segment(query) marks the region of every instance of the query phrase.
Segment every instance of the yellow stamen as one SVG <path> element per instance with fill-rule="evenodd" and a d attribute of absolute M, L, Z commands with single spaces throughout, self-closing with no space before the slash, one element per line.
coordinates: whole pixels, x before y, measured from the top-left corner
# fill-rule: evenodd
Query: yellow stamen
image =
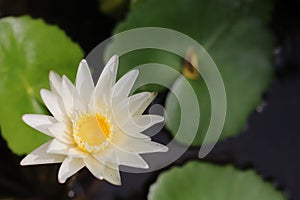
<path fill-rule="evenodd" d="M 73 137 L 75 142 L 81 150 L 91 153 L 94 153 L 103 150 L 108 144 L 111 138 L 112 134 L 111 126 L 110 125 L 108 119 L 104 116 L 97 114 L 88 114 L 80 117 L 73 125 Z"/>

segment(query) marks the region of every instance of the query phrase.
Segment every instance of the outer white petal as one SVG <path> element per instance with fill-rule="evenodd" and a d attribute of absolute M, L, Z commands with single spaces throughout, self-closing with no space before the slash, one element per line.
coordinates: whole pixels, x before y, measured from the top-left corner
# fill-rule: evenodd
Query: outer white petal
<path fill-rule="evenodd" d="M 116 126 L 118 125 L 114 126 L 114 133 L 117 134 L 120 132 L 122 133 L 120 134 L 125 134 L 129 136 L 130 137 L 132 137 L 138 139 L 146 140 L 150 140 L 152 139 L 148 136 L 142 133 L 137 130 L 133 131 L 126 131 L 126 130 L 124 131 L 121 129 Z"/>
<path fill-rule="evenodd" d="M 143 92 L 141 93 L 140 93 L 133 95 L 129 97 L 129 110 L 131 115 L 141 115 L 154 99 L 156 97 L 157 93 Z"/>
<path fill-rule="evenodd" d="M 137 139 L 146 140 L 150 141 L 151 139 L 150 137 L 142 133 L 138 132 L 127 132 L 129 131 L 125 132 L 121 131 L 121 130 L 119 131 L 123 133 L 121 134 L 125 134 L 129 136 L 130 137 L 136 138 Z"/>
<path fill-rule="evenodd" d="M 118 164 L 127 166 L 139 168 L 143 168 L 145 169 L 149 168 L 148 164 L 145 161 L 140 155 L 135 153 L 131 153 L 118 149 L 117 148 L 116 155 L 117 153 Z"/>
<path fill-rule="evenodd" d="M 101 180 L 103 178 L 109 182 L 115 185 L 121 185 L 121 181 L 119 171 L 118 169 L 117 156 L 115 152 L 112 148 L 109 149 L 113 151 L 111 151 L 104 153 L 107 155 L 103 155 L 101 159 L 97 158 L 96 160 L 95 156 L 97 155 L 90 156 L 84 159 L 86 166 L 95 177 Z M 113 161 L 113 162 L 110 161 L 114 160 Z"/>
<path fill-rule="evenodd" d="M 112 145 L 108 145 L 104 150 L 93 154 L 93 157 L 101 163 L 103 164 L 108 163 L 118 163 L 118 161 L 116 153 L 116 148 Z"/>
<path fill-rule="evenodd" d="M 141 154 L 146 153 L 165 152 L 167 152 L 169 148 L 161 144 L 147 140 L 143 140 L 134 138 L 124 134 L 119 133 L 118 135 L 113 138 L 116 138 L 112 140 L 112 146 L 113 144 L 115 148 L 119 148 L 121 150 L 132 153 L 137 153 Z"/>
<path fill-rule="evenodd" d="M 95 99 L 95 87 L 94 90 L 92 92 L 91 97 L 87 106 L 87 112 L 92 113 L 94 113 L 96 109 L 94 108 L 96 107 L 95 102 L 96 102 Z"/>
<path fill-rule="evenodd" d="M 98 112 L 102 110 L 110 109 L 111 103 L 111 98 L 113 85 L 115 84 L 117 72 L 118 64 L 118 56 L 114 55 L 114 56 L 110 58 L 103 70 L 97 82 L 96 86 L 89 103 L 89 110 L 95 112 L 93 111 Z"/>
<path fill-rule="evenodd" d="M 60 167 L 58 175 L 58 179 L 60 183 L 64 183 L 68 178 L 77 172 L 84 167 L 84 163 L 82 159 L 80 158 L 73 158 L 67 157 L 65 159 Z"/>
<path fill-rule="evenodd" d="M 56 123 L 57 123 L 57 121 L 54 117 L 45 115 L 33 114 L 26 114 L 22 116 L 22 120 L 27 124 L 33 128 L 43 133 L 52 137 L 53 137 L 53 134 L 49 132 L 48 127 Z"/>
<path fill-rule="evenodd" d="M 116 121 L 121 125 L 127 121 L 133 116 L 137 115 L 141 115 L 153 100 L 156 96 L 156 93 L 144 92 L 136 94 L 135 94 L 129 97 L 122 100 L 123 101 L 118 101 L 114 100 L 113 102 L 113 106 L 112 106 L 114 118 L 116 118 Z"/>
<path fill-rule="evenodd" d="M 161 116 L 157 115 L 138 115 L 140 116 L 135 116 L 129 119 L 126 124 L 122 126 L 120 123 L 121 127 L 119 128 L 124 132 L 129 134 L 133 132 L 141 132 L 149 128 L 155 124 L 162 122 L 165 119 Z"/>
<path fill-rule="evenodd" d="M 51 91 L 52 91 L 58 94 L 59 95 L 61 95 L 61 83 L 62 79 L 61 78 L 56 72 L 52 71 L 50 71 L 49 76 L 50 85 Z"/>
<path fill-rule="evenodd" d="M 84 152 L 79 149 L 74 145 L 70 145 L 63 143 L 60 141 L 56 139 L 53 139 L 48 148 L 47 152 L 50 153 L 57 154 L 61 154 L 67 156 L 71 158 L 83 158 L 88 156 L 88 153 Z"/>
<path fill-rule="evenodd" d="M 49 110 L 57 120 L 63 122 L 67 119 L 63 104 L 61 98 L 56 93 L 43 89 L 41 91 L 41 96 L 44 102 Z"/>
<path fill-rule="evenodd" d="M 63 76 L 62 79 L 61 89 L 62 93 L 62 99 L 65 109 L 65 110 L 69 117 L 72 117 L 73 111 L 73 97 L 74 87 L 70 80 L 65 76 Z"/>
<path fill-rule="evenodd" d="M 76 88 L 79 94 L 83 99 L 86 105 L 87 104 L 88 104 L 90 97 L 94 88 L 94 83 L 91 75 L 90 70 L 86 61 L 84 59 L 80 62 L 76 77 Z"/>
<path fill-rule="evenodd" d="M 136 79 L 138 75 L 138 70 L 133 70 L 127 73 L 119 79 L 117 83 L 114 85 L 113 90 L 113 101 L 120 101 L 128 97 Z"/>
<path fill-rule="evenodd" d="M 94 158 L 91 156 L 89 156 L 83 159 L 83 160 L 86 166 L 93 175 L 97 178 L 101 180 L 103 179 L 104 164 L 98 161 Z"/>
<path fill-rule="evenodd" d="M 64 155 L 68 155 L 69 149 L 73 147 L 73 146 L 66 144 L 56 139 L 53 139 L 49 145 L 47 151 L 47 153 L 60 154 Z"/>
<path fill-rule="evenodd" d="M 65 156 L 61 155 L 51 154 L 47 153 L 47 149 L 51 141 L 48 142 L 42 145 L 29 154 L 22 160 L 20 164 L 24 166 L 25 165 L 34 165 L 43 164 L 58 163 L 62 162 L 64 160 Z"/>
<path fill-rule="evenodd" d="M 73 113 L 77 113 L 77 115 L 84 114 L 87 112 L 88 104 L 85 104 L 84 100 L 82 99 L 77 90 L 74 90 L 73 93 Z"/>
<path fill-rule="evenodd" d="M 117 127 L 121 127 L 123 126 L 127 123 L 131 116 L 130 114 L 129 107 L 129 103 L 128 98 L 126 98 L 121 101 L 115 101 L 117 100 L 112 101 L 112 106 L 111 106 L 113 121 L 119 126 Z"/>
<path fill-rule="evenodd" d="M 114 84 L 116 80 L 117 70 L 118 70 L 119 58 L 117 55 L 115 55 L 111 57 L 105 66 L 102 72 L 98 81 L 98 82 L 101 81 L 99 82 L 103 81 L 101 79 L 109 72 L 111 74 L 111 78 L 110 79 L 113 84 Z"/>
<path fill-rule="evenodd" d="M 86 106 L 84 101 L 79 94 L 78 91 L 76 91 L 74 86 L 70 80 L 65 76 L 62 77 L 61 86 L 61 97 L 64 107 L 64 109 L 66 113 L 70 118 L 74 117 L 74 112 L 81 113 L 85 113 L 86 111 Z"/>
<path fill-rule="evenodd" d="M 118 166 L 117 164 L 110 163 L 109 165 L 105 165 L 104 172 L 104 179 L 111 183 L 115 185 L 121 185 L 121 180 L 119 171 Z"/>
<path fill-rule="evenodd" d="M 78 147 L 73 147 L 75 148 L 70 148 L 68 152 L 68 156 L 71 157 L 80 158 L 84 158 L 88 156 L 89 156 L 89 154 L 85 152 L 80 150 Z"/>
<path fill-rule="evenodd" d="M 102 76 L 99 80 L 96 86 L 91 98 L 90 103 L 94 108 L 95 111 L 97 111 L 105 109 L 110 109 L 111 101 L 112 84 L 113 85 L 111 78 L 112 80 L 112 74 L 111 72 L 107 72 L 106 75 Z"/>
<path fill-rule="evenodd" d="M 64 143 L 69 145 L 73 145 L 74 143 L 71 133 L 70 127 L 69 127 L 64 123 L 59 122 L 49 127 L 48 129 L 53 136 L 60 141 Z"/>

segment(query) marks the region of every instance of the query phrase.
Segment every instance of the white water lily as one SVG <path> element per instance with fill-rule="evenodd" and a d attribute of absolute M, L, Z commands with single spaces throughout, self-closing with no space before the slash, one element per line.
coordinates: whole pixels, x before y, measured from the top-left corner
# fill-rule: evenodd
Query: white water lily
<path fill-rule="evenodd" d="M 163 117 L 156 115 L 143 115 L 144 110 L 147 108 L 156 95 L 147 91 L 129 96 L 134 83 L 138 75 L 138 70 L 133 70 L 127 73 L 116 82 L 116 76 L 118 65 L 118 56 L 113 56 L 106 65 L 96 85 L 94 85 L 87 62 L 84 59 L 80 62 L 76 78 L 76 82 L 75 87 L 65 75 L 61 77 L 53 71 L 49 75 L 51 91 L 42 89 L 41 94 L 42 99 L 53 116 L 34 114 L 25 114 L 22 118 L 25 123 L 39 131 L 54 138 L 53 139 L 39 147 L 28 155 L 21 161 L 21 165 L 31 165 L 53 163 L 62 163 L 58 173 L 58 179 L 60 183 L 64 183 L 68 178 L 85 166 L 97 179 L 104 179 L 113 184 L 117 185 L 121 184 L 119 169 L 119 165 L 122 165 L 139 168 L 148 168 L 148 165 L 140 155 L 144 153 L 161 152 L 166 152 L 169 148 L 158 143 L 152 142 L 150 138 L 141 132 L 155 124 L 163 121 Z"/>

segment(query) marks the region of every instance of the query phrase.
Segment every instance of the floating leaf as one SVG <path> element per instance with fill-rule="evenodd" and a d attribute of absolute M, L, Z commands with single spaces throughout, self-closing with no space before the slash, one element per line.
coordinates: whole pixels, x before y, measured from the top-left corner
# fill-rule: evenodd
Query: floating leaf
<path fill-rule="evenodd" d="M 35 148 L 45 142 L 48 138 L 29 127 L 22 122 L 21 116 L 26 113 L 45 113 L 47 112 L 41 100 L 39 93 L 41 88 L 49 88 L 49 84 L 48 75 L 50 70 L 54 70 L 61 74 L 65 74 L 69 77 L 75 77 L 76 69 L 79 62 L 83 55 L 83 53 L 79 46 L 68 38 L 65 33 L 55 26 L 45 24 L 42 20 L 36 20 L 26 17 L 11 17 L 0 19 L 0 72 L 1 76 L 0 85 L 0 102 L 1 106 L 0 119 L 0 123 L 3 136 L 7 141 L 9 146 L 15 153 L 20 154 L 28 153 Z"/>
<path fill-rule="evenodd" d="M 175 167 L 160 175 L 157 181 L 150 188 L 148 196 L 148 200 L 161 200 L 159 199 L 170 200 L 194 199 L 201 200 L 251 200 L 255 199 L 272 200 L 285 200 L 286 198 L 281 192 L 274 189 L 270 183 L 264 182 L 253 170 L 240 171 L 231 166 L 219 166 L 211 164 L 192 161 L 182 167 Z"/>
<path fill-rule="evenodd" d="M 262 94 L 271 82 L 273 72 L 272 71 L 271 63 L 272 45 L 271 36 L 263 27 L 257 18 L 247 16 L 234 22 L 229 30 L 221 36 L 219 38 L 212 47 L 208 49 L 212 57 L 220 70 L 225 85 L 227 100 L 227 109 L 225 125 L 220 138 L 224 138 L 238 133 L 244 126 L 249 114 L 261 103 Z M 200 106 L 201 119 L 197 136 L 192 144 L 197 145 L 201 144 L 205 135 L 205 131 L 207 130 L 210 117 L 210 106 L 209 102 L 210 97 L 202 79 L 194 81 L 190 81 L 197 95 Z M 176 134 L 180 120 L 175 118 L 181 110 L 176 101 L 175 97 L 170 93 L 166 101 L 166 109 L 168 116 L 167 126 L 170 130 L 172 134 Z M 174 84 L 174 90 L 185 95 L 184 85 L 178 84 Z M 189 98 L 185 98 L 186 102 L 180 102 L 184 104 L 189 104 Z M 189 134 L 189 130 L 185 130 L 186 134 Z M 180 140 L 185 143 L 184 137 Z M 255 35 L 251 32 L 255 30 Z M 177 82 L 182 81 L 178 78 Z"/>
<path fill-rule="evenodd" d="M 138 4 L 144 1 L 145 0 L 130 0 L 130 8 L 132 9 Z"/>
<path fill-rule="evenodd" d="M 186 0 L 188 1 L 175 0 L 171 2 L 164 0 L 147 0 L 137 4 L 124 22 L 123 22 L 115 29 L 115 33 L 139 27 L 152 26 L 168 28 L 176 30 L 188 35 L 200 43 L 208 52 L 218 67 L 223 79 L 226 91 L 227 99 L 227 114 L 224 128 L 220 138 L 224 138 L 239 133 L 245 125 L 247 119 L 250 113 L 254 111 L 261 101 L 263 92 L 268 88 L 273 76 L 272 62 L 273 36 L 266 26 L 266 16 L 271 14 L 269 12 L 265 13 L 261 17 L 261 5 L 254 0 L 245 2 L 240 0 L 215 0 L 211 1 L 199 0 Z M 210 102 L 208 90 L 201 76 L 196 80 L 190 80 L 191 84 L 196 92 L 200 106 L 200 120 L 199 129 L 193 145 L 201 145 L 210 121 L 211 113 Z M 180 71 L 181 59 L 173 55 L 168 55 L 160 54 L 159 58 L 154 52 L 140 53 L 131 52 L 121 57 L 121 72 L 122 74 L 129 70 L 137 64 L 136 60 L 143 60 L 146 62 L 150 59 L 158 62 L 167 58 L 175 63 L 168 62 L 164 63 Z M 174 136 L 177 134 L 183 136 L 176 138 L 183 143 L 188 143 L 185 139 L 184 134 L 192 134 L 188 127 L 179 133 L 177 132 L 179 124 L 182 122 L 180 118 L 180 107 L 174 95 L 170 92 L 166 100 L 167 121 L 166 126 Z M 186 95 L 185 86 L 181 84 L 183 78 L 170 77 L 170 74 L 164 74 L 163 79 L 168 79 L 170 83 L 174 83 L 172 88 L 180 95 L 185 96 L 185 102 L 180 102 L 188 105 L 190 100 Z M 110 46 L 116 48 L 124 45 L 119 43 L 115 42 Z M 149 77 L 160 73 L 154 71 L 148 74 Z M 145 88 L 159 91 L 163 88 Z M 195 123 L 194 119 L 190 119 L 190 123 Z M 201 59 L 200 54 L 197 59 Z"/>

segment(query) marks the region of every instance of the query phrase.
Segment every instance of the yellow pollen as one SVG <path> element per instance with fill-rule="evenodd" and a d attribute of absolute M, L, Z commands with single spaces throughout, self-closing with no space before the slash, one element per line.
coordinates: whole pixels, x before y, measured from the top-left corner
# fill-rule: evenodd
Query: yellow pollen
<path fill-rule="evenodd" d="M 98 114 L 88 114 L 80 117 L 73 125 L 73 136 L 74 140 L 78 147 L 84 151 L 91 153 L 94 153 L 103 150 L 108 144 L 111 138 L 112 134 L 112 132 L 111 127 L 107 118 Z"/>

